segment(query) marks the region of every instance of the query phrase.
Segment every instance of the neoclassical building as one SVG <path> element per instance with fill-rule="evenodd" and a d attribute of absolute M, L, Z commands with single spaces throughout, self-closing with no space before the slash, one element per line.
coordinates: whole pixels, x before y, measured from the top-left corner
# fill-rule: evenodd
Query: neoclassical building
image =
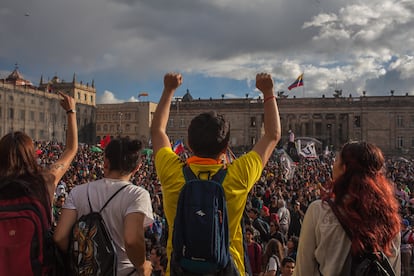
<path fill-rule="evenodd" d="M 310 137 L 320 141 L 319 147 L 323 149 L 327 146 L 333 149 L 337 149 L 344 143 L 351 140 L 363 140 L 377 144 L 387 155 L 407 155 L 414 156 L 414 96 L 404 95 L 396 95 L 392 90 L 389 96 L 378 96 L 344 97 L 340 95 L 330 98 L 322 96 L 321 98 L 291 98 L 283 97 L 277 99 L 280 113 L 282 128 L 282 138 L 281 143 L 287 142 L 289 129 L 293 131 L 297 137 Z M 202 112 L 213 110 L 224 115 L 231 123 L 231 146 L 235 148 L 249 149 L 261 136 L 263 132 L 263 100 L 250 98 L 232 99 L 194 99 L 188 91 L 183 98 L 172 102 L 167 131 L 172 140 L 181 139 L 186 140 L 187 127 L 194 116 Z"/>
<path fill-rule="evenodd" d="M 91 85 L 76 81 L 76 77 L 74 74 L 72 82 L 66 82 L 62 81 L 56 76 L 49 81 L 44 82 L 42 76 L 38 87 L 34 86 L 31 82 L 25 79 L 16 66 L 13 72 L 7 77 L 0 80 L 0 135 L 2 136 L 11 131 L 15 131 L 19 130 L 25 132 L 35 140 L 50 140 L 60 142 L 65 141 L 67 119 L 65 111 L 61 108 L 60 103 L 61 98 L 58 94 L 59 90 L 75 98 L 76 102 L 77 119 L 79 132 L 79 142 L 84 143 L 91 143 L 95 142 L 96 135 L 95 131 L 96 119 L 96 91 L 93 81 Z"/>
<path fill-rule="evenodd" d="M 152 102 L 128 102 L 116 104 L 96 104 L 96 90 L 93 84 L 77 82 L 75 74 L 71 82 L 63 82 L 57 76 L 46 82 L 41 76 L 39 86 L 35 87 L 30 81 L 25 80 L 17 68 L 7 78 L 0 79 L 0 136 L 14 130 L 22 130 L 37 140 L 53 140 L 61 142 L 65 140 L 66 124 L 66 115 L 59 105 L 60 96 L 56 92 L 61 91 L 75 97 L 79 132 L 79 141 L 85 143 L 97 143 L 105 136 L 128 136 L 134 139 L 140 139 L 146 147 L 150 146 L 150 127 L 157 104 Z M 387 155 L 404 155 L 414 157 L 414 96 L 397 94 L 391 91 L 389 96 L 375 96 L 345 97 L 336 93 L 334 97 L 306 98 L 290 98 L 283 96 L 277 99 L 280 113 L 282 128 L 282 144 L 287 143 L 288 131 L 292 130 L 297 137 L 309 137 L 318 142 L 316 146 L 321 150 L 327 146 L 335 150 L 349 140 L 363 140 L 377 144 Z M 224 115 L 231 125 L 231 148 L 245 150 L 250 149 L 263 134 L 263 100 L 250 98 L 226 99 L 193 99 L 189 91 L 182 97 L 174 99 L 171 105 L 167 132 L 173 142 L 178 139 L 186 141 L 187 129 L 191 119 L 199 113 L 213 110 Z"/>
<path fill-rule="evenodd" d="M 157 104 L 152 102 L 123 102 L 125 103 L 109 104 L 97 104 L 97 115 L 96 132 L 97 136 L 96 141 L 98 142 L 107 135 L 114 137 L 120 136 L 124 137 L 128 137 L 132 139 L 138 139 L 143 143 L 144 147 L 148 147 L 150 143 L 150 127 Z"/>

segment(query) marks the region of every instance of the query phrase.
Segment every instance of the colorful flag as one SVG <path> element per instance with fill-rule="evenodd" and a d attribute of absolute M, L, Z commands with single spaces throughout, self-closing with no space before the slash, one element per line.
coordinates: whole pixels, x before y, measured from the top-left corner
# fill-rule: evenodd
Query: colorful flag
<path fill-rule="evenodd" d="M 316 152 L 315 145 L 313 142 L 309 142 L 311 143 L 307 143 L 307 145 L 305 147 L 300 150 L 299 154 L 300 154 L 306 158 L 318 158 L 318 156 Z"/>
<path fill-rule="evenodd" d="M 288 90 L 290 90 L 297 87 L 302 86 L 304 85 L 303 78 L 303 74 L 304 76 L 303 72 L 288 88 Z"/>
<path fill-rule="evenodd" d="M 145 92 L 143 92 L 139 94 L 138 97 L 148 96 L 149 94 Z"/>
<path fill-rule="evenodd" d="M 174 145 L 173 147 L 173 151 L 177 154 L 179 154 L 183 152 L 184 152 L 185 148 L 184 149 L 184 145 L 182 141 L 183 140 L 177 140 Z"/>
<path fill-rule="evenodd" d="M 227 147 L 226 153 L 225 156 L 225 163 L 227 164 L 231 164 L 236 158 L 235 154 L 233 152 L 230 148 L 231 147 Z"/>
<path fill-rule="evenodd" d="M 111 139 L 109 135 L 106 135 L 100 142 L 100 147 L 103 149 L 108 145 Z"/>

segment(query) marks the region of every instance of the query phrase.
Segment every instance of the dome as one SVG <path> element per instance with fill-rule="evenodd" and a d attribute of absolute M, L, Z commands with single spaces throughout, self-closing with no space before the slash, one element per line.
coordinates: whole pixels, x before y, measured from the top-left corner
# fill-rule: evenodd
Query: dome
<path fill-rule="evenodd" d="M 182 101 L 184 102 L 188 102 L 193 101 L 193 98 L 188 89 L 187 90 L 187 91 L 185 95 L 183 96 Z"/>

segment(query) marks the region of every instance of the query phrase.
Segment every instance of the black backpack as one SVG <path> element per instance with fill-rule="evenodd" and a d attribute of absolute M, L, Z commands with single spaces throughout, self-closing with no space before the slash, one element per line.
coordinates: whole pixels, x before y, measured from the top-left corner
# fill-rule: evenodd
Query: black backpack
<path fill-rule="evenodd" d="M 117 254 L 115 246 L 104 221 L 101 215 L 101 213 L 108 204 L 122 189 L 126 188 L 127 184 L 118 189 L 106 202 L 99 211 L 100 212 L 93 211 L 89 197 L 89 185 L 88 183 L 87 192 L 88 201 L 90 209 L 90 213 L 82 216 L 78 219 L 72 228 L 71 241 L 69 247 L 69 266 L 70 270 L 73 275 L 117 275 Z"/>
<path fill-rule="evenodd" d="M 227 208 L 225 196 L 222 184 L 227 171 L 222 168 L 213 176 L 207 180 L 202 180 L 196 177 L 189 167 L 185 166 L 183 171 L 186 182 L 180 193 L 178 201 L 174 225 L 172 241 L 173 249 L 170 269 L 172 275 L 235 275 L 236 271 L 229 252 L 229 234 Z"/>
<path fill-rule="evenodd" d="M 379 252 L 365 252 L 357 256 L 353 256 L 350 251 L 343 270 L 343 272 L 341 275 L 364 276 L 395 276 L 395 273 L 386 255 L 381 251 Z M 330 200 L 327 200 L 332 210 L 345 231 L 347 235 L 351 240 L 352 234 L 348 228 L 343 221 L 342 217 L 336 205 Z"/>

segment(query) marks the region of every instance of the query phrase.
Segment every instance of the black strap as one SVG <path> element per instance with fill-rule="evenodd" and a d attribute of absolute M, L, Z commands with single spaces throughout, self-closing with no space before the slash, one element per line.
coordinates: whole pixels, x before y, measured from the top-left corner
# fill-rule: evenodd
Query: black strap
<path fill-rule="evenodd" d="M 131 184 L 127 184 L 123 186 L 116 191 L 106 202 L 100 210 L 99 212 L 100 214 L 103 210 L 108 204 L 118 193 L 129 185 Z M 90 209 L 90 212 L 94 212 L 93 211 L 90 200 L 89 195 L 89 187 L 90 183 L 86 184 L 88 185 L 87 190 L 87 196 Z"/>

